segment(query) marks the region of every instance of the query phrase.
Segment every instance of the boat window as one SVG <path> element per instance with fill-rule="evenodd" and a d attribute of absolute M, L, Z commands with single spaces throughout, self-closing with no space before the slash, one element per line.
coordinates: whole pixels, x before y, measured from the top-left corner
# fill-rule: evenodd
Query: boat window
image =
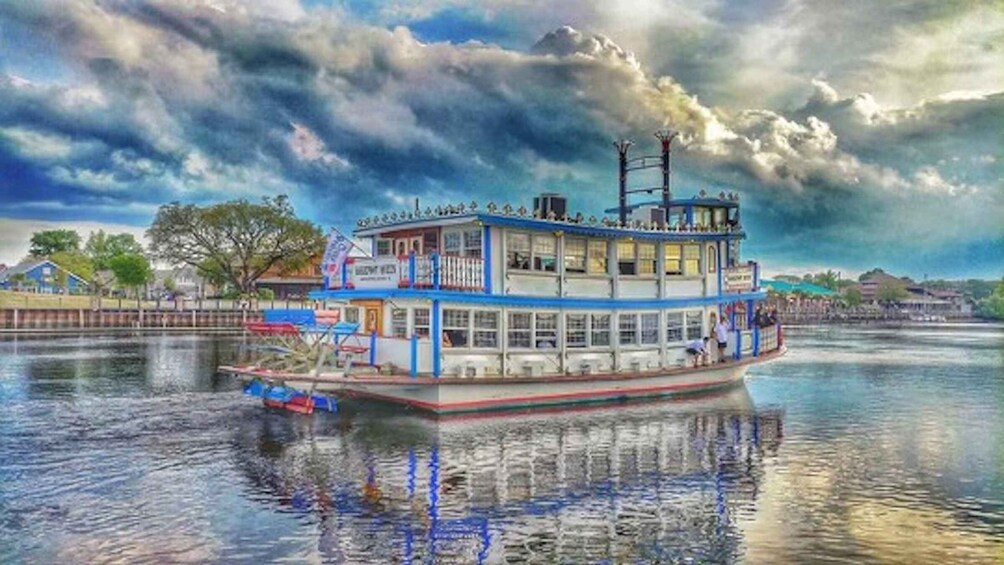
<path fill-rule="evenodd" d="M 531 348 L 531 341 L 532 314 L 520 312 L 510 312 L 508 315 L 508 346 L 515 348 Z"/>
<path fill-rule="evenodd" d="M 462 255 L 462 236 L 461 232 L 453 231 L 451 232 L 445 232 L 443 237 L 444 245 L 444 254 L 451 255 Z"/>
<path fill-rule="evenodd" d="M 497 348 L 499 344 L 498 338 L 499 324 L 499 313 L 494 311 L 474 311 L 474 337 L 473 341 L 474 347 L 483 348 Z"/>
<path fill-rule="evenodd" d="M 595 347 L 602 346 L 609 346 L 611 342 L 610 336 L 611 330 L 611 315 L 607 314 L 592 314 L 590 317 L 590 330 L 591 346 Z"/>
<path fill-rule="evenodd" d="M 426 231 L 423 236 L 423 249 L 426 254 L 430 254 L 436 252 L 438 249 L 438 236 L 436 231 Z"/>
<path fill-rule="evenodd" d="M 468 347 L 470 342 L 469 337 L 469 326 L 470 314 L 468 310 L 443 309 L 443 326 L 444 330 L 443 343 L 445 347 Z"/>
<path fill-rule="evenodd" d="M 591 274 L 608 274 L 608 246 L 607 241 L 601 240 L 591 241 L 588 242 L 588 257 L 589 255 L 588 272 Z"/>
<path fill-rule="evenodd" d="M 345 307 L 345 321 L 353 323 L 359 323 L 360 318 L 359 309 L 358 307 Z"/>
<path fill-rule="evenodd" d="M 404 338 L 408 337 L 407 326 L 408 318 L 406 309 L 400 308 L 393 308 L 391 312 L 391 335 L 395 337 Z"/>
<path fill-rule="evenodd" d="M 664 262 L 666 275 L 683 275 L 683 265 L 682 246 L 679 244 L 666 244 L 664 247 Z"/>
<path fill-rule="evenodd" d="M 686 312 L 686 340 L 694 340 L 702 338 L 702 314 L 700 310 Z"/>
<path fill-rule="evenodd" d="M 556 240 L 554 236 L 550 235 L 533 235 L 533 269 L 539 271 L 556 272 Z"/>
<path fill-rule="evenodd" d="M 536 348 L 541 349 L 556 349 L 558 345 L 558 314 L 554 313 L 546 313 L 548 314 L 537 313 L 535 316 L 535 332 L 534 330 Z"/>
<path fill-rule="evenodd" d="M 376 256 L 388 256 L 392 254 L 392 241 L 387 239 L 378 239 L 376 242 Z"/>
<path fill-rule="evenodd" d="M 684 268 L 684 274 L 687 276 L 695 276 L 700 274 L 700 247 L 695 244 L 688 244 L 683 246 Z"/>
<path fill-rule="evenodd" d="M 668 342 L 680 342 L 684 340 L 683 333 L 684 316 L 682 312 L 669 312 L 665 315 L 667 316 L 666 331 L 667 329 L 666 340 Z"/>
<path fill-rule="evenodd" d="M 476 228 L 463 231 L 463 255 L 469 257 L 474 257 L 478 258 L 482 257 L 482 230 L 477 228 Z"/>
<path fill-rule="evenodd" d="M 564 266 L 566 272 L 577 273 L 586 273 L 586 240 L 581 238 L 566 238 L 564 241 Z"/>
<path fill-rule="evenodd" d="M 637 274 L 636 256 L 635 251 L 636 251 L 634 242 L 617 242 L 617 251 L 618 271 L 620 275 L 633 275 Z"/>
<path fill-rule="evenodd" d="M 715 245 L 709 245 L 707 249 L 708 249 L 708 272 L 713 273 L 717 271 L 717 251 Z"/>
<path fill-rule="evenodd" d="M 530 240 L 529 234 L 507 232 L 506 237 L 507 266 L 511 269 L 529 270 L 531 253 Z"/>
<path fill-rule="evenodd" d="M 727 209 L 723 208 L 715 208 L 713 212 L 714 223 L 715 227 L 721 227 L 726 224 L 727 216 Z"/>
<path fill-rule="evenodd" d="M 587 324 L 588 316 L 585 314 L 566 314 L 566 330 L 565 334 L 566 344 L 567 348 L 584 348 L 588 346 L 587 337 Z"/>
<path fill-rule="evenodd" d="M 414 330 L 414 334 L 420 337 L 428 337 L 430 334 L 430 310 L 427 308 L 415 308 L 413 312 L 414 322 L 413 320 Z"/>
<path fill-rule="evenodd" d="M 637 341 L 637 316 L 634 314 L 627 314 L 623 313 L 619 315 L 619 322 L 618 326 L 619 332 L 619 343 L 622 345 L 634 345 Z"/>
<path fill-rule="evenodd" d="M 638 243 L 637 247 L 638 261 L 638 275 L 654 275 L 656 272 L 656 245 L 653 243 Z"/>
<path fill-rule="evenodd" d="M 659 344 L 659 317 L 658 313 L 646 313 L 640 315 L 640 321 L 641 331 L 640 335 L 642 344 Z"/>
<path fill-rule="evenodd" d="M 733 267 L 739 264 L 739 240 L 733 240 L 728 243 L 729 248 L 728 255 L 727 267 Z"/>

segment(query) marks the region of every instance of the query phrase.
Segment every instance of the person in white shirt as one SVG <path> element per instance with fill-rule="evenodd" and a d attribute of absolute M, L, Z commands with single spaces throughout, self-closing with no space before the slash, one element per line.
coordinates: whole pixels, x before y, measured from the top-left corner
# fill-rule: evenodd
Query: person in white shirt
<path fill-rule="evenodd" d="M 719 321 L 715 327 L 715 335 L 717 343 L 718 358 L 718 362 L 725 362 L 725 352 L 727 345 L 728 335 L 729 329 L 723 318 L 719 320 Z"/>
<path fill-rule="evenodd" d="M 698 366 L 699 361 L 704 362 L 701 364 L 706 364 L 708 355 L 707 344 L 709 338 L 705 337 L 702 339 L 694 340 L 687 344 L 686 352 L 694 358 L 694 367 Z"/>

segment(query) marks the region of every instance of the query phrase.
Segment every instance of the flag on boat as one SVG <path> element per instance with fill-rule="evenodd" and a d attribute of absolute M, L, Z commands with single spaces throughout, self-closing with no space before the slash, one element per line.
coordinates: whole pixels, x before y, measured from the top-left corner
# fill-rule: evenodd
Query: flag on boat
<path fill-rule="evenodd" d="M 353 245 L 351 241 L 336 229 L 332 229 L 329 238 L 322 261 L 322 272 L 328 282 L 329 288 L 332 284 L 332 281 L 340 281 L 340 275 L 342 267 L 348 257 Z"/>

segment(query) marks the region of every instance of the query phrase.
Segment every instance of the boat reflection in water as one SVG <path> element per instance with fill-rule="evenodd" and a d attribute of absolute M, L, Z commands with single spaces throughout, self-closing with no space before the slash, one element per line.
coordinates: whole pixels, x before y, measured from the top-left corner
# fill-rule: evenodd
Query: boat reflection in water
<path fill-rule="evenodd" d="M 783 434 L 781 412 L 755 410 L 744 386 L 725 394 L 692 399 L 555 411 L 442 418 L 401 415 L 370 404 L 349 406 L 341 415 L 309 418 L 273 412 L 243 425 L 236 438 L 239 467 L 251 483 L 256 497 L 316 520 L 319 528 L 318 558 L 340 562 L 552 562 L 730 560 L 741 558 L 743 542 L 737 521 L 753 512 L 765 460 L 775 456 Z"/>

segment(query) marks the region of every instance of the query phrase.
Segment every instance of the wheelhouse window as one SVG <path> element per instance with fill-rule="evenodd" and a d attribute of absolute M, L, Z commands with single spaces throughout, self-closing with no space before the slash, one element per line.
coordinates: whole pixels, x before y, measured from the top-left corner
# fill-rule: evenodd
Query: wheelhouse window
<path fill-rule="evenodd" d="M 608 241 L 600 240 L 588 242 L 588 272 L 591 274 L 608 274 Z"/>
<path fill-rule="evenodd" d="M 469 337 L 469 325 L 470 315 L 469 311 L 463 310 L 443 309 L 443 345 L 447 347 L 468 347 L 470 342 Z"/>
<path fill-rule="evenodd" d="M 654 275 L 656 272 L 656 245 L 653 243 L 637 243 L 638 267 L 638 275 Z"/>
<path fill-rule="evenodd" d="M 727 267 L 733 267 L 737 265 L 739 261 L 739 240 L 733 240 L 728 243 L 728 254 Z"/>
<path fill-rule="evenodd" d="M 413 319 L 414 334 L 420 337 L 429 337 L 430 333 L 430 310 L 427 308 L 415 308 L 413 312 L 414 321 Z"/>
<path fill-rule="evenodd" d="M 587 244 L 585 239 L 579 238 L 566 238 L 564 241 L 564 267 L 566 272 L 571 273 L 586 273 L 587 269 L 586 260 L 586 256 Z"/>
<path fill-rule="evenodd" d="M 482 255 L 482 230 L 478 228 L 470 228 L 462 230 L 455 229 L 450 231 L 445 231 L 443 235 L 443 248 L 444 254 L 449 255 L 472 257 L 480 258 Z"/>
<path fill-rule="evenodd" d="M 376 242 L 376 256 L 388 256 L 392 255 L 393 248 L 392 247 L 392 241 L 388 239 L 378 239 Z"/>
<path fill-rule="evenodd" d="M 408 334 L 407 330 L 408 320 L 408 314 L 407 309 L 401 308 L 394 308 L 391 312 L 391 335 L 400 338 L 406 338 Z"/>
<path fill-rule="evenodd" d="M 555 272 L 557 263 L 556 244 L 556 238 L 551 235 L 536 234 L 532 236 L 533 258 L 532 257 L 533 270 L 549 272 Z"/>
<path fill-rule="evenodd" d="M 700 275 L 700 247 L 696 244 L 687 244 L 683 246 L 684 276 L 695 276 Z"/>
<path fill-rule="evenodd" d="M 666 275 L 677 276 L 683 274 L 683 246 L 679 244 L 664 244 L 664 266 Z"/>
<path fill-rule="evenodd" d="M 666 315 L 666 341 L 671 343 L 684 341 L 683 329 L 684 323 L 684 314 L 681 312 L 668 312 Z"/>
<path fill-rule="evenodd" d="M 508 346 L 514 348 L 530 348 L 532 343 L 531 337 L 532 327 L 532 314 L 523 312 L 508 312 Z"/>
<path fill-rule="evenodd" d="M 461 255 L 462 251 L 462 233 L 457 231 L 450 232 L 445 232 L 443 236 L 444 248 L 444 254 L 451 255 Z"/>
<path fill-rule="evenodd" d="M 694 340 L 702 338 L 702 312 L 698 310 L 686 312 L 686 341 Z"/>
<path fill-rule="evenodd" d="M 473 229 L 465 230 L 463 233 L 463 256 L 472 257 L 478 258 L 482 257 L 482 230 L 475 228 Z"/>
<path fill-rule="evenodd" d="M 621 275 L 634 275 L 638 274 L 637 270 L 636 251 L 634 242 L 617 242 L 617 250 L 618 272 Z"/>
<path fill-rule="evenodd" d="M 510 269 L 529 270 L 547 272 L 556 272 L 557 257 L 555 236 L 547 234 L 531 234 L 509 232 L 506 237 L 507 265 Z"/>

